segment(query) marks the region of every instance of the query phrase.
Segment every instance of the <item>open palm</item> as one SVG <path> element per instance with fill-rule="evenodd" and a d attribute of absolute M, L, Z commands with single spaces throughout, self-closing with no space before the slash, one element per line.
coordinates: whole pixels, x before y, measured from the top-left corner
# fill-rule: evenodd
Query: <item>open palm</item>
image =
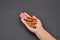
<path fill-rule="evenodd" d="M 33 17 L 37 19 L 37 24 L 35 26 L 37 27 L 35 28 L 30 27 L 27 23 L 26 25 L 26 22 L 23 20 L 26 19 L 28 17 L 32 17 L 25 12 L 24 13 L 20 13 L 20 15 L 19 15 L 21 18 L 21 20 L 27 28 L 28 30 L 34 33 L 35 33 L 41 29 L 42 27 L 41 21 L 35 16 L 33 14 Z"/>

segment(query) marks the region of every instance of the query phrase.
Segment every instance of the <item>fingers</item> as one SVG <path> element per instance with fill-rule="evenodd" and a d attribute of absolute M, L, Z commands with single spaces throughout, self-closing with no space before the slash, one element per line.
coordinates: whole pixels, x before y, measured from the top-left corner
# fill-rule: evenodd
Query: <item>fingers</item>
<path fill-rule="evenodd" d="M 24 19 L 25 18 L 30 17 L 32 16 L 28 15 L 25 11 L 24 13 L 20 13 L 20 17 Z"/>
<path fill-rule="evenodd" d="M 24 11 L 25 16 L 30 17 L 32 16 L 29 15 L 25 12 Z"/>
<path fill-rule="evenodd" d="M 22 19 L 27 19 L 27 17 L 23 14 L 25 13 L 21 13 L 20 16 Z"/>
<path fill-rule="evenodd" d="M 29 27 L 24 20 L 26 17 L 24 14 L 25 13 L 21 13 L 20 15 L 22 23 L 29 29 Z"/>

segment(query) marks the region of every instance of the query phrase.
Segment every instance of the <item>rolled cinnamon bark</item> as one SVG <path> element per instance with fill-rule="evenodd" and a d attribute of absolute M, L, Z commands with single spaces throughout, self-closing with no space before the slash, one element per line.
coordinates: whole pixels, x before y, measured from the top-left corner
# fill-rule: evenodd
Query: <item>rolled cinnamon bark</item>
<path fill-rule="evenodd" d="M 29 26 L 33 28 L 37 28 L 36 27 L 35 25 L 37 24 L 37 19 L 36 19 L 32 17 L 27 17 L 27 19 L 24 19 Z"/>

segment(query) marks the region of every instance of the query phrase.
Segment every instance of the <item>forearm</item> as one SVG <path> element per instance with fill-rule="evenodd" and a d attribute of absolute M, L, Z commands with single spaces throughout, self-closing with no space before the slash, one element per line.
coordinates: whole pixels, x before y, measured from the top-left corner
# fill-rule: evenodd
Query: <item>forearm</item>
<path fill-rule="evenodd" d="M 41 40 L 56 40 L 53 36 L 48 33 L 45 29 L 41 28 L 40 30 L 36 32 L 36 36 Z"/>

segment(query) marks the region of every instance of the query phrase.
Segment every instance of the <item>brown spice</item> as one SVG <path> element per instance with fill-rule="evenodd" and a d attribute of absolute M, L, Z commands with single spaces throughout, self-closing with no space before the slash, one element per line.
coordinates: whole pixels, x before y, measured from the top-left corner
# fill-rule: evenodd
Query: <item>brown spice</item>
<path fill-rule="evenodd" d="M 26 22 L 30 27 L 35 28 L 36 28 L 35 25 L 36 23 L 37 25 L 37 19 L 36 19 L 32 17 L 27 17 L 27 19 L 25 19 Z"/>

